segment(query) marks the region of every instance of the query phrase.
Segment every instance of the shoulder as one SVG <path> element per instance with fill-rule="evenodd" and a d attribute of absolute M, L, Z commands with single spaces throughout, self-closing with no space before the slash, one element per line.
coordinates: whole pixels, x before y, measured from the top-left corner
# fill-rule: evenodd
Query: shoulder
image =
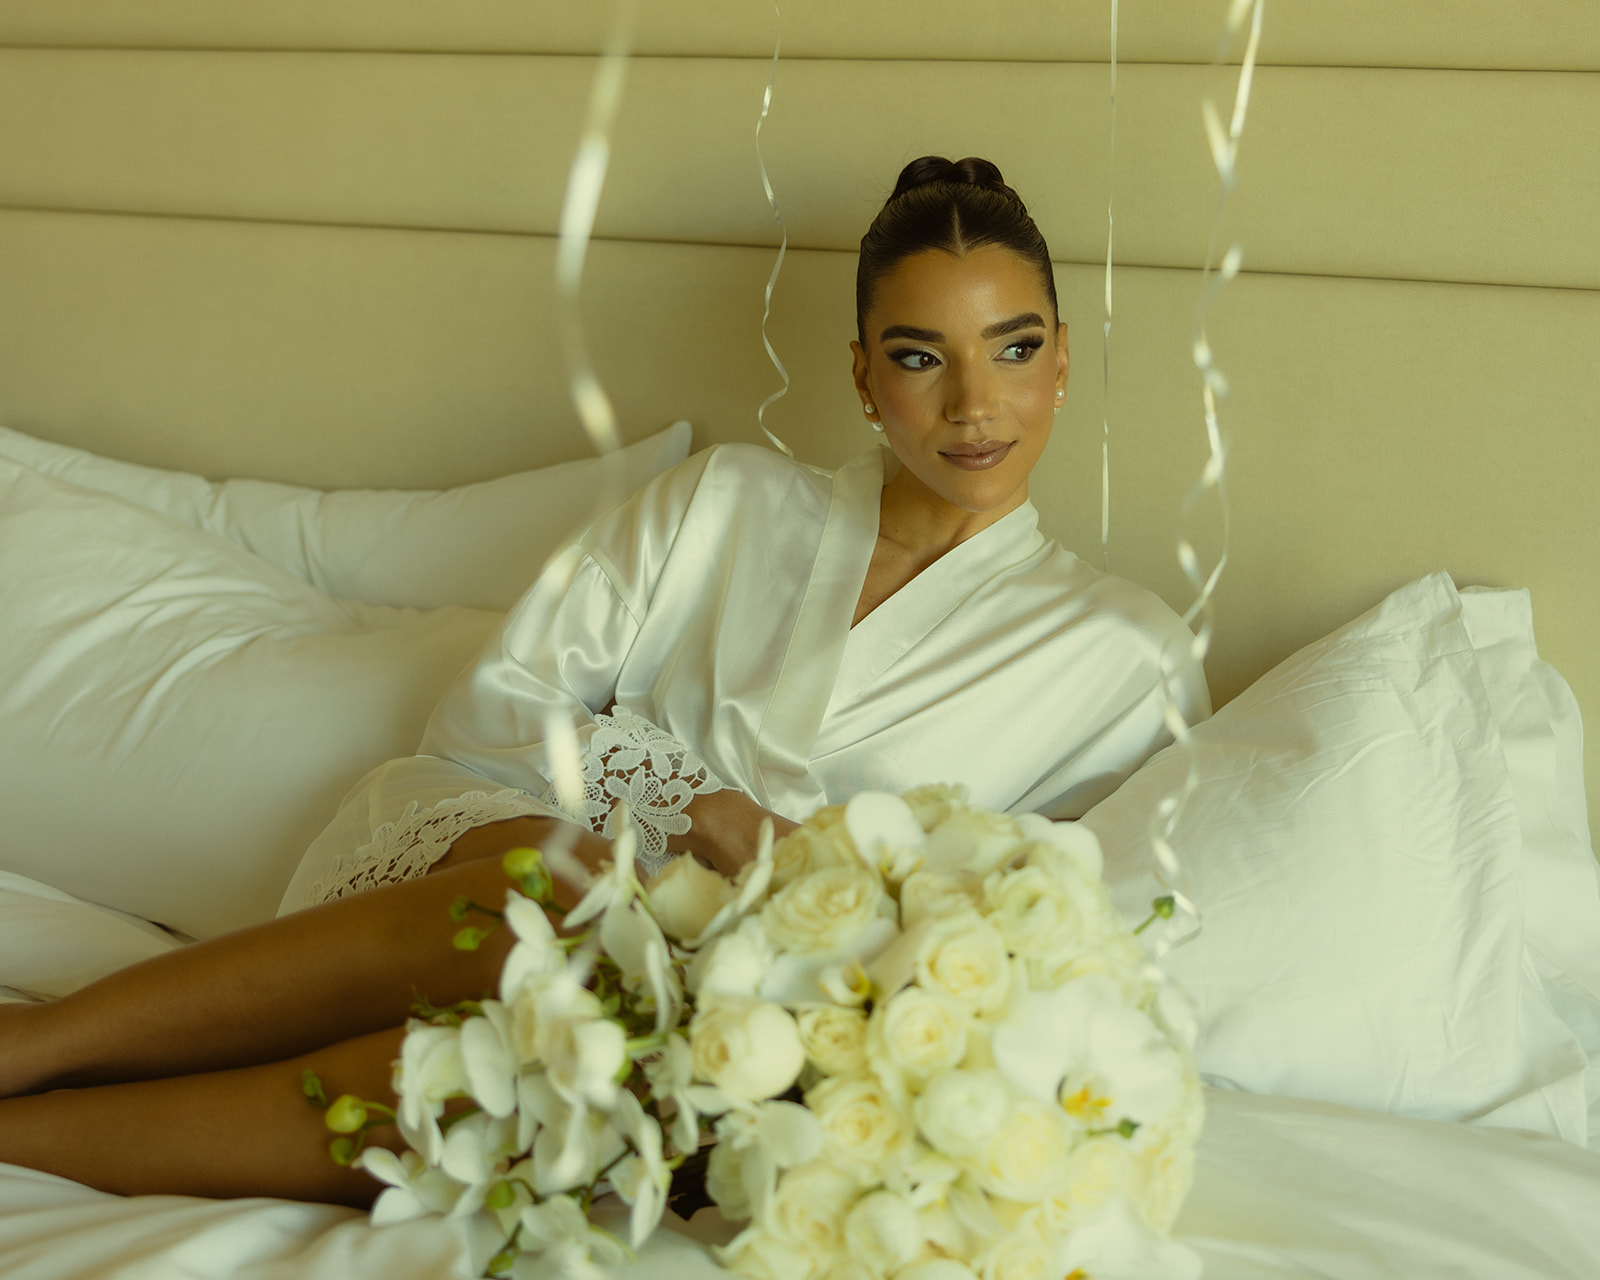
<path fill-rule="evenodd" d="M 1096 569 L 1053 541 L 1048 540 L 1026 572 L 1059 634 L 1094 639 L 1094 646 L 1108 664 L 1124 666 L 1130 675 L 1158 681 L 1163 668 L 1189 721 L 1209 715 L 1210 703 L 1203 669 L 1193 654 L 1195 636 L 1182 617 L 1154 591 L 1126 579 Z"/>

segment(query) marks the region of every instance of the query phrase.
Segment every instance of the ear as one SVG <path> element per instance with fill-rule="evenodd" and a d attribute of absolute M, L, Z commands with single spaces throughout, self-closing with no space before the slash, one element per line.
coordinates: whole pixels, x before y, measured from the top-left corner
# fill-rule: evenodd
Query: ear
<path fill-rule="evenodd" d="M 875 403 L 868 379 L 868 362 L 866 352 L 859 341 L 853 340 L 849 343 L 852 354 L 852 378 L 864 403 Z"/>
<path fill-rule="evenodd" d="M 1057 375 L 1058 386 L 1064 387 L 1068 378 L 1070 366 L 1070 360 L 1068 344 L 1068 325 L 1062 321 L 1058 326 L 1056 347 Z"/>

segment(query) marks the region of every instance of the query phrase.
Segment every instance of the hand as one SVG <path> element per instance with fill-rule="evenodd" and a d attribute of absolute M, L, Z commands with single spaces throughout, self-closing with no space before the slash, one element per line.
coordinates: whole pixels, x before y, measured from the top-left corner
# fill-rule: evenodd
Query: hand
<path fill-rule="evenodd" d="M 796 828 L 798 824 L 763 808 L 752 799 L 732 789 L 695 795 L 685 810 L 691 821 L 690 832 L 668 838 L 668 851 L 693 853 L 725 876 L 733 879 L 742 866 L 754 859 L 758 848 L 760 825 L 765 818 L 772 821 L 775 840 Z"/>

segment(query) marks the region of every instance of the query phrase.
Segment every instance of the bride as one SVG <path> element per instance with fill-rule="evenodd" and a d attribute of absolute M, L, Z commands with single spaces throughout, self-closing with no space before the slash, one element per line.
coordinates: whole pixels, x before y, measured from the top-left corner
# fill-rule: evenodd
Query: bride
<path fill-rule="evenodd" d="M 1208 713 L 1207 693 L 1180 620 L 1149 592 L 1093 570 L 1039 533 L 1027 486 L 1065 395 L 1069 363 L 1047 246 L 1021 201 L 990 162 L 926 157 L 909 164 L 860 245 L 853 375 L 865 419 L 885 443 L 832 474 L 750 445 L 723 445 L 692 457 L 594 524 L 511 612 L 500 634 L 436 709 L 416 757 L 389 763 L 362 782 L 308 853 L 275 921 L 159 956 L 50 1004 L 0 1006 L 0 1160 L 47 1170 L 112 1192 L 281 1197 L 367 1205 L 381 1188 L 368 1175 L 329 1162 L 321 1113 L 305 1103 L 298 1081 L 308 1066 L 335 1092 L 383 1099 L 414 995 L 445 1005 L 492 988 L 508 943 L 501 931 L 473 954 L 453 950 L 449 905 L 460 896 L 496 902 L 507 888 L 498 855 L 560 835 L 589 868 L 607 856 L 614 800 L 625 797 L 647 870 L 685 852 L 732 876 L 752 852 L 763 819 L 784 831 L 815 808 L 867 788 L 900 791 L 928 781 L 961 781 L 984 807 L 1076 818 L 1166 741 L 1161 652 L 1178 662 L 1169 690 L 1190 722 Z M 556 901 L 570 906 L 580 890 L 558 881 Z"/>

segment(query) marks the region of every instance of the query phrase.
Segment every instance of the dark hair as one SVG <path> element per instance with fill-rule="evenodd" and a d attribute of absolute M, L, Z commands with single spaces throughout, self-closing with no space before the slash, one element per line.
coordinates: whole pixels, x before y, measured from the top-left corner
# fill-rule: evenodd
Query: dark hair
<path fill-rule="evenodd" d="M 878 280 L 911 255 L 935 249 L 959 255 L 983 245 L 999 245 L 1015 252 L 1038 270 L 1054 317 L 1059 318 L 1052 266 L 1047 244 L 1017 193 L 1005 182 L 999 169 L 991 162 L 974 156 L 954 162 L 940 156 L 924 156 L 905 165 L 890 196 L 860 242 L 856 287 L 858 337 L 865 343 L 864 323 Z"/>

